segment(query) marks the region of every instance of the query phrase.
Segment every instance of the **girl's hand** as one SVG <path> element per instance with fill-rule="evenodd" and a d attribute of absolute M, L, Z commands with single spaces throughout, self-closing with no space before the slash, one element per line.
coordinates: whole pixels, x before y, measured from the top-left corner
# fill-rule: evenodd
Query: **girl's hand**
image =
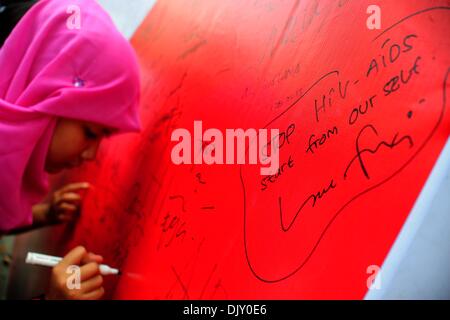
<path fill-rule="evenodd" d="M 82 198 L 78 191 L 83 190 L 89 189 L 91 187 L 89 183 L 85 182 L 75 183 L 69 184 L 58 190 L 54 192 L 49 208 L 47 216 L 49 223 L 53 223 L 70 222 L 74 220 L 77 216 L 80 210 Z"/>
<path fill-rule="evenodd" d="M 103 282 L 103 278 L 99 270 L 99 265 L 104 259 L 100 256 L 92 253 L 88 253 L 84 247 L 78 246 L 69 252 L 58 265 L 53 268 L 48 291 L 46 295 L 46 299 L 53 300 L 71 299 L 72 300 L 96 300 L 101 298 L 104 293 Z M 75 286 L 76 277 L 73 272 L 72 266 L 79 266 L 79 287 Z"/>
<path fill-rule="evenodd" d="M 17 234 L 23 232 L 50 225 L 67 222 L 70 222 L 76 219 L 80 210 L 82 199 L 81 195 L 77 192 L 91 188 L 90 184 L 86 182 L 75 183 L 69 184 L 60 189 L 55 191 L 49 203 L 43 203 L 37 204 L 32 207 L 33 225 L 26 227 L 13 230 L 8 234 Z"/>

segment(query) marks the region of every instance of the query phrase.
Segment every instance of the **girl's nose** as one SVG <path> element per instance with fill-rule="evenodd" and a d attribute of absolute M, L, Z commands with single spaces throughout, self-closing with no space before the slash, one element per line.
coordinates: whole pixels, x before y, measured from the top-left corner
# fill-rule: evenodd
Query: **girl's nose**
<path fill-rule="evenodd" d="M 83 152 L 81 156 L 83 160 L 88 161 L 90 161 L 95 160 L 98 149 L 100 144 L 100 140 L 95 142 L 94 142 L 87 147 Z"/>

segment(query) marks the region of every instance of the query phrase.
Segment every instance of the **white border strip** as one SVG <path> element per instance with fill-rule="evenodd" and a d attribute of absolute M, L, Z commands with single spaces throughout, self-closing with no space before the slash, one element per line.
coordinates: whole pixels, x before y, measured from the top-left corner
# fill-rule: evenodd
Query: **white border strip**
<path fill-rule="evenodd" d="M 449 138 L 433 168 L 431 173 L 425 184 L 397 238 L 386 258 L 377 276 L 381 278 L 373 283 L 380 281 L 380 289 L 373 288 L 368 291 L 364 299 L 371 300 L 383 299 L 389 292 L 390 286 L 393 282 L 402 261 L 406 258 L 406 254 L 417 234 L 417 232 L 422 225 L 428 214 L 431 206 L 446 176 L 450 171 L 450 138 Z M 422 270 L 417 270 L 416 274 L 416 278 L 423 277 Z"/>

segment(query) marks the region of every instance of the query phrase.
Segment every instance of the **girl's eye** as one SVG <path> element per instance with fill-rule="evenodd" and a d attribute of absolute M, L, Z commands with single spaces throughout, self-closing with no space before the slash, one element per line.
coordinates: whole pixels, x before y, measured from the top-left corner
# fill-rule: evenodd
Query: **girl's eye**
<path fill-rule="evenodd" d="M 89 128 L 87 127 L 84 128 L 85 135 L 88 139 L 92 140 L 96 140 L 98 137 L 98 135 L 93 131 Z"/>

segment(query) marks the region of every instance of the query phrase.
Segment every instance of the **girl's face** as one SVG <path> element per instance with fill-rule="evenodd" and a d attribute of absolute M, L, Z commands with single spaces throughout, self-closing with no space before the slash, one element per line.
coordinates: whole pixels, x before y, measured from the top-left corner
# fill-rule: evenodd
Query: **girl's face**
<path fill-rule="evenodd" d="M 45 169 L 48 173 L 57 173 L 63 169 L 76 167 L 81 165 L 85 161 L 91 161 L 95 159 L 99 146 L 103 138 L 112 134 L 114 130 L 97 124 L 76 120 L 60 118 L 55 128 L 51 143 L 47 155 Z"/>

